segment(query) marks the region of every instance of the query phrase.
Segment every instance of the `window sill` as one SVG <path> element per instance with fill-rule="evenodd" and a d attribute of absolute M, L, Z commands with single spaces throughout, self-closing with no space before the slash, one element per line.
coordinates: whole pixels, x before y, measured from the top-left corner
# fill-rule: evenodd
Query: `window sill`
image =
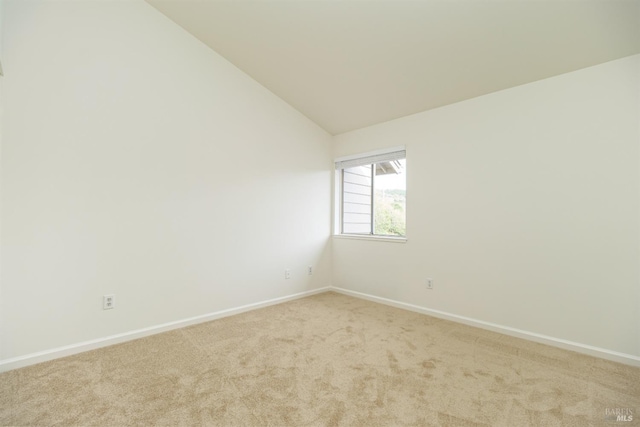
<path fill-rule="evenodd" d="M 334 238 L 343 239 L 364 240 L 384 242 L 397 243 L 406 243 L 408 238 L 404 237 L 381 236 L 369 235 L 345 234 L 334 234 L 333 236 Z"/>

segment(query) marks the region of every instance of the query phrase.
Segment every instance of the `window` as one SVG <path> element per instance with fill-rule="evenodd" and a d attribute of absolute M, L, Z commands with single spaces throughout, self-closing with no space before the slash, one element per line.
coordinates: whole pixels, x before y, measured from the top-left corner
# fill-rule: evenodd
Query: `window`
<path fill-rule="evenodd" d="M 404 148 L 395 150 L 341 159 L 336 161 L 336 177 L 339 200 L 337 204 L 339 208 L 337 215 L 340 234 L 405 237 L 406 233 L 406 154 Z"/>

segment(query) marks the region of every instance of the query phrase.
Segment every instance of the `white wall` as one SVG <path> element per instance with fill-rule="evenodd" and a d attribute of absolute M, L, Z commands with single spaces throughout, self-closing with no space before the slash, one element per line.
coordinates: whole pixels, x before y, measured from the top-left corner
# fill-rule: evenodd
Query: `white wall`
<path fill-rule="evenodd" d="M 0 354 L 2 353 L 3 343 L 2 337 L 4 336 L 3 316 L 2 315 L 5 306 L 2 291 L 2 277 L 1 254 L 0 256 Z M 0 158 L 1 160 L 3 127 L 3 114 L 4 100 L 3 83 L 4 79 L 0 75 Z M 4 0 L 0 0 L 0 63 L 1 65 L 4 59 L 3 50 L 3 38 L 4 30 L 3 32 L 4 10 Z M 1 161 L 0 162 L 0 195 L 2 186 Z M 1 227 L 2 223 L 0 219 L 0 243 L 1 241 Z M 0 196 L 0 214 L 1 212 L 1 207 L 2 199 Z M 0 255 L 1 253 L 1 244 L 0 246 Z"/>
<path fill-rule="evenodd" d="M 631 57 L 335 137 L 332 156 L 330 136 L 141 0 L 122 2 L 31 2 L 11 0 L 5 5 L 2 62 L 6 76 L 0 79 L 1 191 L 0 363 L 13 358 L 330 285 L 348 289 L 640 357 L 639 217 L 640 56 Z M 331 158 L 397 145 L 406 145 L 408 154 L 408 242 L 404 244 L 335 239 L 329 244 Z M 117 309 L 101 311 L 101 296 L 109 292 L 117 295 Z M 424 278 L 435 278 L 435 290 L 425 291 Z M 292 268 L 293 279 L 283 280 L 283 268 Z M 304 273 L 308 264 L 314 264 L 315 276 Z"/>
<path fill-rule="evenodd" d="M 4 8 L 3 3 L 4 5 L 4 0 L 0 0 L 0 61 L 1 61 L 3 57 L 3 53 L 2 46 L 3 46 L 2 39 L 3 29 L 3 25 L 4 17 L 3 19 L 4 13 Z"/>
<path fill-rule="evenodd" d="M 640 356 L 639 206 L 640 84 L 640 59 L 637 55 L 334 137 L 334 157 L 405 144 L 407 149 L 407 244 L 333 239 L 333 285 L 354 291 L 616 352 Z M 426 277 L 435 279 L 435 289 L 429 292 L 424 285 Z"/>
<path fill-rule="evenodd" d="M 142 1 L 110 2 L 30 2 L 12 0 L 5 3 L 3 131 L 1 168 L 2 190 L 2 330 L 0 361 L 313 289 L 330 285 L 330 196 L 331 136 Z M 117 309 L 102 311 L 102 294 L 116 293 Z M 291 268 L 294 277 L 284 280 L 284 268 Z M 308 264 L 316 267 L 314 276 L 305 275 Z"/>

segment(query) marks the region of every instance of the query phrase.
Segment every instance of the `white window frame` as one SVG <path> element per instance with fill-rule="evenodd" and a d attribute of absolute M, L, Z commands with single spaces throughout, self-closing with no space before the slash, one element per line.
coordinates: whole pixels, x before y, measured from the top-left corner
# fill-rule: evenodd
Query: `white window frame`
<path fill-rule="evenodd" d="M 398 243 L 405 243 L 407 240 L 407 236 L 389 236 L 370 234 L 354 234 L 342 233 L 342 197 L 343 193 L 342 182 L 342 173 L 343 167 L 341 167 L 344 162 L 366 160 L 367 162 L 371 159 L 371 163 L 377 163 L 384 160 L 386 155 L 393 153 L 404 152 L 404 156 L 401 158 L 406 158 L 406 146 L 397 146 L 389 148 L 336 158 L 334 161 L 335 168 L 334 177 L 334 211 L 333 238 L 350 239 L 380 241 Z"/>

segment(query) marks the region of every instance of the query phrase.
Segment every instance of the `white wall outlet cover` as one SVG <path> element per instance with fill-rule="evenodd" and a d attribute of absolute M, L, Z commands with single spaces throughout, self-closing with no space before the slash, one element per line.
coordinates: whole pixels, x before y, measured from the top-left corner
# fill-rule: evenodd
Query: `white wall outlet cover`
<path fill-rule="evenodd" d="M 104 295 L 103 298 L 103 310 L 106 310 L 115 308 L 115 295 Z"/>

